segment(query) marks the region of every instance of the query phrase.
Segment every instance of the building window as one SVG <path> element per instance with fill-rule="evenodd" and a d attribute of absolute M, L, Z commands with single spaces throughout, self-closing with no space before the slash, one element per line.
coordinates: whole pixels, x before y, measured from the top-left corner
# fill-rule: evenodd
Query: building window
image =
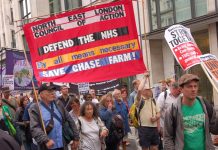
<path fill-rule="evenodd" d="M 50 14 L 52 15 L 61 11 L 61 1 L 59 0 L 49 0 L 49 2 Z"/>
<path fill-rule="evenodd" d="M 6 46 L 6 40 L 5 33 L 3 33 L 3 46 Z"/>
<path fill-rule="evenodd" d="M 175 0 L 175 8 L 176 18 L 176 22 L 181 22 L 186 20 L 191 19 L 191 5 L 190 0 Z"/>
<path fill-rule="evenodd" d="M 69 10 L 80 7 L 81 5 L 82 7 L 82 1 L 80 0 L 65 0 L 65 9 L 68 10 Z"/>
<path fill-rule="evenodd" d="M 13 12 L 13 8 L 10 8 L 11 21 L 10 19 L 11 22 L 9 23 L 13 25 L 14 23 L 14 17 Z"/>
<path fill-rule="evenodd" d="M 195 13 L 196 17 L 201 16 L 207 14 L 207 1 L 203 0 L 197 0 L 197 2 L 195 6 L 196 13 L 195 11 Z M 196 0 L 195 1 L 196 3 Z"/>
<path fill-rule="evenodd" d="M 160 0 L 160 11 L 161 23 L 161 27 L 162 27 L 173 24 L 173 5 L 171 0 Z"/>
<path fill-rule="evenodd" d="M 24 35 L 22 35 L 23 43 L 24 49 L 27 51 L 29 51 L 29 49 L 26 39 Z"/>
<path fill-rule="evenodd" d="M 177 23 L 191 19 L 197 17 L 207 14 L 207 1 L 205 0 L 149 0 L 148 3 L 149 7 L 150 21 L 151 30 L 157 29 Z"/>
<path fill-rule="evenodd" d="M 151 9 L 150 12 L 150 17 L 152 24 L 151 28 L 154 30 L 155 29 L 157 29 L 157 23 L 158 25 L 157 21 L 157 17 L 156 4 L 156 0 L 150 0 L 149 2 L 151 6 L 150 9 Z"/>
<path fill-rule="evenodd" d="M 15 31 L 13 30 L 11 30 L 11 35 L 12 39 L 11 42 L 11 46 L 12 48 L 16 48 L 16 42 L 15 35 Z"/>
<path fill-rule="evenodd" d="M 21 18 L 25 20 L 23 22 L 24 24 L 29 22 L 29 20 L 27 19 L 31 18 L 31 13 L 30 0 L 20 0 L 21 15 Z"/>

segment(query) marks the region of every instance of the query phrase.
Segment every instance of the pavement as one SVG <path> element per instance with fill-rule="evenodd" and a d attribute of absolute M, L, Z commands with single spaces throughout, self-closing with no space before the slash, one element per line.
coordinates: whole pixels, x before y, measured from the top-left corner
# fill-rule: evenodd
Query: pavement
<path fill-rule="evenodd" d="M 127 145 L 127 150 L 141 150 L 141 148 L 138 143 L 137 136 L 136 137 L 137 133 L 137 132 L 134 127 L 131 127 L 131 133 L 128 134 L 128 139 L 129 145 Z M 120 146 L 119 150 L 122 150 L 122 146 Z"/>

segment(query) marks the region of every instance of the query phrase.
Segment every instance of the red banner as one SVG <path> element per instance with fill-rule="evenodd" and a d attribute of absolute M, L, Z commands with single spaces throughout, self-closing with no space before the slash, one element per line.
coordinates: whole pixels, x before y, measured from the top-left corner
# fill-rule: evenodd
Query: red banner
<path fill-rule="evenodd" d="M 146 69 L 143 62 L 142 54 L 140 49 L 134 16 L 132 2 L 131 0 L 126 0 L 124 1 L 114 2 L 106 4 L 75 10 L 55 16 L 36 22 L 24 25 L 24 32 L 30 49 L 32 60 L 32 64 L 36 78 L 40 81 L 51 82 L 94 82 L 129 76 L 141 73 L 143 73 Z"/>

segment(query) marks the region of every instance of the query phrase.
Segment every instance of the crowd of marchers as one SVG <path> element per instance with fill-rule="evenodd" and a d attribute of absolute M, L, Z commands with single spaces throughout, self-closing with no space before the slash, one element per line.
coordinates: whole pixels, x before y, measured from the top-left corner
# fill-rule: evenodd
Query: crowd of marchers
<path fill-rule="evenodd" d="M 50 84 L 44 83 L 36 90 L 31 92 L 30 96 L 20 96 L 19 99 L 14 99 L 10 93 L 9 87 L 2 87 L 2 96 L 0 99 L 0 148 L 6 150 L 18 150 L 22 147 L 26 150 L 109 150 L 126 150 L 130 143 L 128 135 L 132 133 L 131 129 L 135 127 L 137 141 L 142 150 L 156 150 L 160 149 L 171 150 L 211 150 L 215 149 L 216 139 L 212 140 L 211 134 L 218 135 L 218 120 L 216 116 L 216 112 L 210 100 L 205 99 L 204 97 L 198 96 L 198 92 L 200 79 L 198 76 L 191 74 L 185 74 L 177 81 L 173 78 L 166 85 L 160 86 L 160 93 L 154 93 L 154 88 L 149 85 L 149 73 L 145 73 L 141 80 L 135 80 L 132 82 L 134 89 L 129 95 L 126 86 L 118 88 L 99 97 L 96 96 L 94 89 L 90 89 L 89 93 L 85 94 L 81 100 L 81 97 L 73 94 L 69 94 L 67 85 L 61 86 L 60 90 L 61 96 L 57 96 L 57 89 Z"/>

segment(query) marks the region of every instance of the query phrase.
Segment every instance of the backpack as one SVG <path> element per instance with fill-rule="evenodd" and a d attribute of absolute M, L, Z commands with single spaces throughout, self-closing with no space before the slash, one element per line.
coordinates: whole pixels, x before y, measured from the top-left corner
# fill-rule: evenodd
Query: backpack
<path fill-rule="evenodd" d="M 139 106 L 139 107 L 138 111 L 137 108 L 135 104 L 132 105 L 130 109 L 130 115 L 129 113 L 130 116 L 131 121 L 132 119 L 133 125 L 136 129 L 137 128 L 141 125 L 140 116 L 141 109 L 143 108 L 145 103 L 144 100 L 141 100 L 141 102 Z M 156 107 L 156 102 L 152 97 L 152 101 Z"/>
<path fill-rule="evenodd" d="M 125 135 L 124 121 L 122 117 L 120 117 L 122 116 L 117 114 L 112 116 L 112 120 L 109 128 L 109 134 L 106 138 L 106 143 L 108 143 L 116 145 L 122 140 Z"/>

